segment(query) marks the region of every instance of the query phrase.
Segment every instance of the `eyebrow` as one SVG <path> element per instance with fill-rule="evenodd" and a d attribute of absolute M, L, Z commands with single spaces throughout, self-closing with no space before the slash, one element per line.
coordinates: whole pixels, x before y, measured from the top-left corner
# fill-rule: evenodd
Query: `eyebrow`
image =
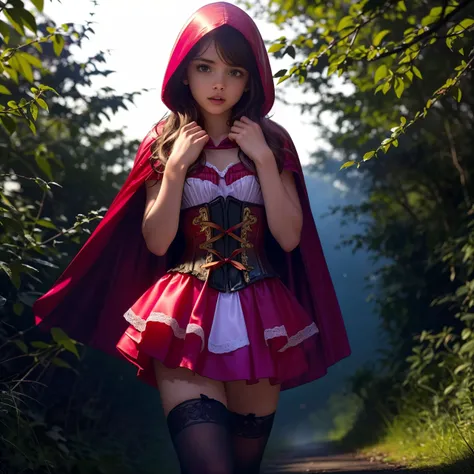
<path fill-rule="evenodd" d="M 197 61 L 204 62 L 210 64 L 215 64 L 217 63 L 213 60 L 201 57 L 196 57 L 191 61 Z M 240 69 L 246 69 L 242 66 L 239 66 L 229 65 L 227 66 Z"/>
<path fill-rule="evenodd" d="M 194 61 L 200 61 L 205 62 L 211 64 L 215 64 L 215 61 L 208 59 L 200 57 L 197 57 L 192 60 Z"/>

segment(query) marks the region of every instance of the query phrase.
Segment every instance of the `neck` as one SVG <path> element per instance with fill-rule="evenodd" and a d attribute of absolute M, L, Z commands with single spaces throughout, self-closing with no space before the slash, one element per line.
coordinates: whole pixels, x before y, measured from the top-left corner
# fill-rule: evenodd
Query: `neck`
<path fill-rule="evenodd" d="M 208 134 L 215 143 L 218 143 L 228 136 L 230 129 L 230 127 L 226 124 L 231 115 L 231 111 L 228 111 L 228 113 L 220 115 L 212 115 L 204 114 L 205 129 Z"/>

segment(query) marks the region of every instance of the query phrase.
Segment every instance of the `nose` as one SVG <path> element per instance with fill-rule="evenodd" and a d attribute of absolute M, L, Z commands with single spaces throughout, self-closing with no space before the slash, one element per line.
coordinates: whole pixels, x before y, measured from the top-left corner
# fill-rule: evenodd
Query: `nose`
<path fill-rule="evenodd" d="M 213 89 L 217 91 L 223 91 L 225 88 L 226 77 L 224 71 L 216 71 L 213 78 L 214 80 L 214 84 Z"/>

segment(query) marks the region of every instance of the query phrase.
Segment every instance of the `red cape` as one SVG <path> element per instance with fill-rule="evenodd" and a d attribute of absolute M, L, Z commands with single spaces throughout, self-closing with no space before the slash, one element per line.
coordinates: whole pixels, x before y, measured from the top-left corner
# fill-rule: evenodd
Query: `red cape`
<path fill-rule="evenodd" d="M 144 182 L 153 173 L 149 161 L 151 146 L 160 132 L 160 123 L 144 139 L 138 150 L 132 171 L 101 222 L 52 288 L 33 305 L 36 323 L 46 328 L 59 326 L 75 339 L 112 355 L 121 357 L 115 346 L 128 325 L 123 315 L 144 292 L 166 272 L 167 259 L 153 254 L 147 249 L 141 230 L 146 197 Z M 300 244 L 293 252 L 285 253 L 275 242 L 268 252 L 283 281 L 293 292 L 319 328 L 317 357 L 307 357 L 312 365 L 304 378 L 312 380 L 325 374 L 328 367 L 351 353 L 341 313 L 312 215 L 302 170 L 294 145 L 286 131 L 273 122 L 269 122 L 285 140 L 285 148 L 292 151 L 286 158 L 294 175 L 303 211 L 304 221 Z M 204 7 L 196 13 L 182 30 L 173 50 L 163 86 L 163 101 L 172 108 L 171 99 L 166 97 L 166 87 L 177 65 L 193 45 L 212 29 L 226 23 L 238 29 L 248 38 L 257 57 L 266 96 L 264 108 L 269 110 L 273 102 L 274 92 L 269 63 L 263 42 L 254 23 L 247 14 L 235 6 L 221 2 Z M 292 385 L 298 385 L 298 380 L 292 380 Z"/>

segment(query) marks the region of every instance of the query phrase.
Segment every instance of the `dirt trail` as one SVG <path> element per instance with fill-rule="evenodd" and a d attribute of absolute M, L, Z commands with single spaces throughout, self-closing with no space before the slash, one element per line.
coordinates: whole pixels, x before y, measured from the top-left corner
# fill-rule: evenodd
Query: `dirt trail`
<path fill-rule="evenodd" d="M 274 457 L 266 461 L 263 468 L 263 474 L 281 474 L 285 473 L 302 474 L 336 473 L 341 474 L 388 474 L 392 473 L 401 474 L 419 474 L 417 473 L 429 474 L 430 470 L 413 470 L 405 469 L 399 466 L 382 462 L 382 460 L 364 458 L 350 453 L 338 453 L 336 449 L 330 444 L 323 444 L 319 445 L 312 445 L 295 448 L 291 451 L 281 453 L 278 457 Z"/>

